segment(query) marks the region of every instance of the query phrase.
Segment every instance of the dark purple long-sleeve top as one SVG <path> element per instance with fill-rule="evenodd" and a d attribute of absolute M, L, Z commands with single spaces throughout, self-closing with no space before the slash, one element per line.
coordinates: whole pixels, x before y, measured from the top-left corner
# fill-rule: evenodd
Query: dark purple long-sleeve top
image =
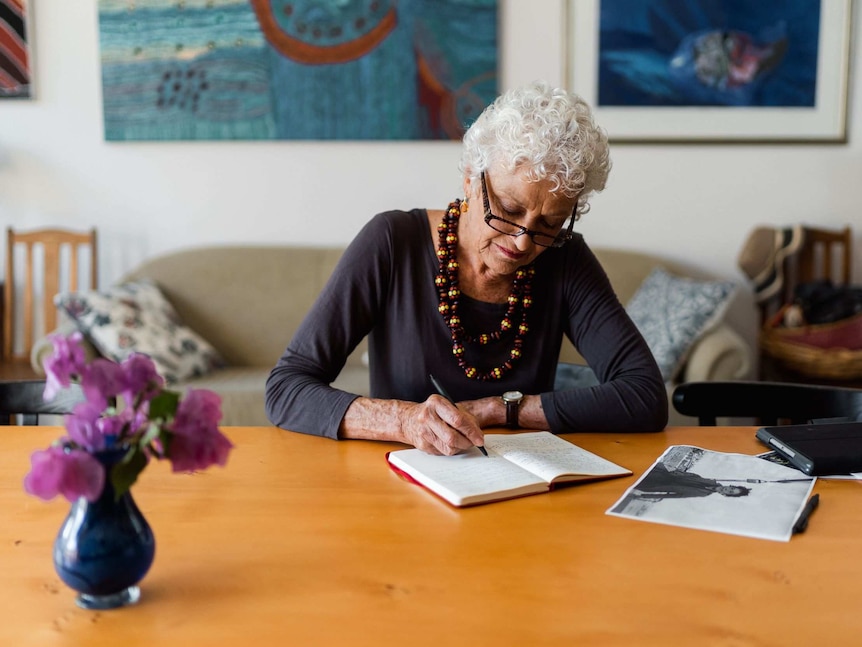
<path fill-rule="evenodd" d="M 421 402 L 435 392 L 428 376 L 434 374 L 456 401 L 498 396 L 509 389 L 540 395 L 551 431 L 656 431 L 666 426 L 668 413 L 667 395 L 660 373 L 647 345 L 615 295 L 603 269 L 580 235 L 562 248 L 548 248 L 536 258 L 529 326 L 519 362 L 498 381 L 479 381 L 467 378 L 452 354 L 451 334 L 439 311 L 435 280 L 438 263 L 425 209 L 407 211 L 392 211 L 376 215 L 349 245 L 331 277 L 268 378 L 266 386 L 266 411 L 271 422 L 284 429 L 335 438 L 348 405 L 358 396 L 331 387 L 349 355 L 366 335 L 369 339 L 370 397 Z M 552 390 L 563 336 L 568 336 L 596 374 L 599 386 L 559 391 Z M 462 294 L 458 309 L 466 329 L 472 333 L 497 330 L 507 305 L 479 302 Z M 482 346 L 480 358 L 469 344 L 465 355 L 471 364 L 488 368 L 501 365 L 510 350 L 513 338 L 506 334 L 497 342 Z"/>

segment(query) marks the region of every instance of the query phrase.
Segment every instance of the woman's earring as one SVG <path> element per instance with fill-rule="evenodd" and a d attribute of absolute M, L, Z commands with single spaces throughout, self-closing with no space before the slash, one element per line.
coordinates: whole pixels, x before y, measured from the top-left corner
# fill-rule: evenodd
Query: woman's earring
<path fill-rule="evenodd" d="M 461 202 L 460 206 L 460 210 L 462 214 L 466 213 L 469 207 L 468 203 L 468 199 L 465 197 Z"/>

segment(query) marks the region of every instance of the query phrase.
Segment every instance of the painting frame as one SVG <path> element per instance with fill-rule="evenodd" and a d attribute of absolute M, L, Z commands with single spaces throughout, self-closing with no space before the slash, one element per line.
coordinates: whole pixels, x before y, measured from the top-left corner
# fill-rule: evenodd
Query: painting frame
<path fill-rule="evenodd" d="M 848 142 L 847 122 L 852 26 L 852 0 L 823 0 L 821 4 L 817 57 L 816 97 L 812 108 L 725 106 L 599 106 L 599 64 L 600 0 L 566 0 L 564 7 L 565 45 L 563 66 L 567 87 L 584 98 L 593 107 L 597 122 L 606 129 L 612 142 L 629 143 L 830 143 L 843 144 Z"/>
<path fill-rule="evenodd" d="M 19 100 L 31 100 L 35 99 L 33 64 L 33 2 L 29 0 L 0 0 L 0 99 Z"/>

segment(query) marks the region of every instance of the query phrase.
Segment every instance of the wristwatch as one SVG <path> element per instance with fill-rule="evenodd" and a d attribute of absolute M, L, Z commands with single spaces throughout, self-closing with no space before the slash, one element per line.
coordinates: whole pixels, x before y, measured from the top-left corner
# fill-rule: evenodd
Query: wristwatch
<path fill-rule="evenodd" d="M 520 427 L 518 417 L 520 404 L 524 396 L 521 392 L 516 390 L 514 391 L 507 391 L 501 396 L 502 400 L 506 407 L 506 426 L 513 429 Z"/>

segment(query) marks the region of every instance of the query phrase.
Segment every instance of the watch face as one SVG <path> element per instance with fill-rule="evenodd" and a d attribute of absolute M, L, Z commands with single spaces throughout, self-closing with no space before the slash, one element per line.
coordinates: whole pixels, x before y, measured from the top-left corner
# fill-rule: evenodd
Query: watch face
<path fill-rule="evenodd" d="M 519 402 L 523 398 L 523 394 L 519 391 L 509 391 L 502 394 L 502 399 L 506 402 Z"/>

